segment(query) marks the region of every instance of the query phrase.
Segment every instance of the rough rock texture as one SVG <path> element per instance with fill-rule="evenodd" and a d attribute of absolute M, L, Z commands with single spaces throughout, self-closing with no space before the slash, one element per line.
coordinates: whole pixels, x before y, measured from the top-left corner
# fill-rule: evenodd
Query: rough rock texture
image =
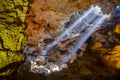
<path fill-rule="evenodd" d="M 106 31 L 101 34 L 100 33 L 96 35 L 96 37 L 92 43 L 90 46 L 89 44 L 90 50 L 91 55 L 95 55 L 93 56 L 100 58 L 103 63 L 108 66 L 112 67 L 116 69 L 120 69 L 120 36 L 119 31 L 120 33 L 119 28 L 119 24 L 118 24 L 115 26 L 114 27 L 113 31 L 109 30 L 108 30 L 107 34 Z"/>
<path fill-rule="evenodd" d="M 119 0 L 91 0 L 93 1 L 89 0 L 90 1 L 86 0 L 57 0 L 58 1 L 50 0 L 34 0 L 32 4 L 30 4 L 30 10 L 27 14 L 26 20 L 27 26 L 26 30 L 25 31 L 26 36 L 28 37 L 28 44 L 30 44 L 36 46 L 37 46 L 37 45 L 41 40 L 42 38 L 43 40 L 47 38 L 47 39 L 51 39 L 52 37 L 52 39 L 58 35 L 60 31 L 63 27 L 65 25 L 62 25 L 64 22 L 69 20 L 68 18 L 73 12 L 86 10 L 87 9 L 89 8 L 91 4 L 99 5 L 101 6 L 104 13 L 107 13 L 112 12 L 116 5 L 117 6 L 120 2 Z"/>
<path fill-rule="evenodd" d="M 101 41 L 97 42 L 93 42 L 93 44 L 92 44 L 90 49 L 91 55 L 93 55 L 101 59 L 102 62 L 106 65 L 112 67 L 116 69 L 120 69 L 120 60 L 119 62 L 120 58 L 120 43 L 119 39 L 115 38 L 113 40 L 110 38 L 114 36 L 110 36 L 109 39 L 111 39 L 111 42 L 108 41 L 108 43 L 104 42 L 99 42 Z M 116 25 L 115 29 L 117 27 Z M 113 42 L 116 41 L 118 42 Z M 118 36 L 120 36 L 119 34 Z"/>
<path fill-rule="evenodd" d="M 45 76 L 41 74 L 36 73 L 24 72 L 23 74 L 19 75 L 20 76 L 15 79 L 19 80 L 23 80 L 21 79 L 26 80 L 119 80 L 117 75 L 116 76 L 117 72 L 116 74 L 116 69 L 115 69 L 111 67 L 109 67 L 105 65 L 101 62 L 100 58 L 94 56 L 88 53 L 87 53 L 81 57 L 78 57 L 78 59 L 74 61 L 74 63 L 68 66 L 68 69 L 63 69 L 62 71 L 54 73 L 49 76 Z"/>
<path fill-rule="evenodd" d="M 92 1 L 84 0 L 75 0 L 77 1 L 69 0 L 55 0 L 57 1 L 51 0 L 36 0 L 29 6 L 31 6 L 31 10 L 30 11 L 27 15 L 26 21 L 27 25 L 27 30 L 26 28 L 25 32 L 28 38 L 28 44 L 39 44 L 37 43 L 41 40 L 40 39 L 48 38 L 50 37 L 48 36 L 55 37 L 58 35 L 58 34 L 60 30 L 63 26 L 61 23 L 63 22 L 63 20 L 67 19 L 68 16 L 72 13 L 76 11 L 81 11 L 86 9 L 92 4 L 96 2 L 96 0 Z"/>
<path fill-rule="evenodd" d="M 119 24 L 115 27 L 114 31 L 115 33 L 120 35 L 120 24 Z"/>
<path fill-rule="evenodd" d="M 113 51 L 109 51 L 104 57 L 103 55 L 103 59 L 105 63 L 106 64 L 114 68 L 120 69 L 120 45 L 116 45 L 112 50 Z"/>
<path fill-rule="evenodd" d="M 10 75 L 17 67 L 18 69 L 18 64 L 20 64 L 19 62 L 24 60 L 24 57 L 22 53 L 21 55 L 21 50 L 22 50 L 25 44 L 26 39 L 24 35 L 24 30 L 25 26 L 24 23 L 25 17 L 28 7 L 28 0 L 0 0 L 0 76 L 6 75 Z M 15 65 L 12 65 L 13 64 Z M 13 66 L 10 66 L 11 65 Z"/>
<path fill-rule="evenodd" d="M 25 26 L 24 24 L 25 16 L 27 9 L 28 1 L 26 0 L 0 0 L 0 80 L 1 80 L 1 76 L 5 75 L 9 75 L 13 73 L 15 70 L 15 72 L 11 78 L 8 77 L 6 80 L 60 80 L 111 80 L 120 80 L 119 73 L 120 65 L 120 57 L 119 52 L 120 54 L 120 43 L 119 38 L 120 36 L 119 25 L 117 25 L 113 32 L 108 32 L 101 34 L 94 34 L 93 36 L 95 37 L 93 41 L 89 43 L 87 50 L 84 53 L 86 54 L 81 57 L 78 57 L 78 58 L 73 64 L 69 65 L 68 69 L 65 69 L 61 72 L 57 72 L 47 77 L 40 74 L 28 72 L 20 71 L 22 72 L 18 75 L 16 74 L 16 70 L 18 70 L 20 63 L 24 60 L 24 56 L 21 53 L 21 51 L 26 42 L 25 41 L 26 39 L 24 35 L 24 30 Z M 112 12 L 113 8 L 117 5 L 120 4 L 120 0 L 34 0 L 34 3 L 30 5 L 31 7 L 30 11 L 27 15 L 26 19 L 27 27 L 25 32 L 27 37 L 28 37 L 28 44 L 32 44 L 32 45 L 36 46 L 40 40 L 41 39 L 42 39 L 50 38 L 51 40 L 58 35 L 60 30 L 63 26 L 60 22 L 65 19 L 72 13 L 76 11 L 81 11 L 86 9 L 92 4 L 98 4 L 102 6 L 105 13 L 108 12 Z M 116 37 L 114 33 L 117 33 L 117 39 Z M 115 71 L 117 70 L 119 74 Z M 49 39 L 48 40 L 47 42 L 49 43 Z"/>
<path fill-rule="evenodd" d="M 24 79 L 25 80 L 50 80 L 93 80 L 118 80 L 120 79 L 119 74 L 120 76 L 119 69 L 119 47 L 118 47 L 120 44 L 119 39 L 118 37 L 117 39 L 113 31 L 112 31 L 115 26 L 114 23 L 115 23 L 114 20 L 112 20 L 110 25 L 106 28 L 102 30 L 98 31 L 98 33 L 94 33 L 92 36 L 93 40 L 88 42 L 87 50 L 84 52 L 82 52 L 86 54 L 81 57 L 78 57 L 78 58 L 73 64 L 69 65 L 68 69 L 64 69 L 63 71 L 54 73 L 51 75 L 47 77 L 41 74 L 26 72 L 20 74 L 18 78 L 17 76 L 16 79 L 20 80 Z M 58 35 L 60 30 L 63 26 L 62 27 L 61 21 L 67 18 L 70 14 L 76 11 L 81 11 L 87 9 L 91 4 L 95 4 L 94 3 L 99 5 L 102 6 L 104 13 L 107 13 L 112 12 L 115 7 L 116 6 L 120 4 L 120 1 L 118 0 L 73 0 L 36 0 L 29 6 L 31 6 L 31 10 L 30 11 L 27 15 L 26 21 L 27 25 L 25 32 L 28 38 L 28 44 L 32 44 L 35 47 L 41 39 L 45 39 L 51 42 L 52 39 Z M 116 27 L 117 29 L 118 30 L 114 32 L 119 32 L 119 28 Z M 63 48 L 60 49 L 64 49 L 64 46 Z M 117 51 L 116 49 L 117 46 Z"/>

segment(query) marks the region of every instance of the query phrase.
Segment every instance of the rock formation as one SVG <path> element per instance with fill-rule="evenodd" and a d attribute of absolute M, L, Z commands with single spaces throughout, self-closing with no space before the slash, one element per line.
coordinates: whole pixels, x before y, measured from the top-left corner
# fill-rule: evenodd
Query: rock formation
<path fill-rule="evenodd" d="M 22 51 L 26 43 L 26 39 L 24 33 L 25 26 L 24 22 L 27 10 L 28 10 L 28 0 L 0 0 L 0 76 L 7 75 L 13 74 L 11 73 L 16 70 L 20 64 L 21 61 L 24 61 L 24 56 L 21 52 L 21 49 Z"/>

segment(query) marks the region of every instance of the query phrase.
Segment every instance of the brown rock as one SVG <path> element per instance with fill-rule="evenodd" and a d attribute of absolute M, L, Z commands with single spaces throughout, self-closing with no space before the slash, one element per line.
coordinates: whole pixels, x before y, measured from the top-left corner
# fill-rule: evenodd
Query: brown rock
<path fill-rule="evenodd" d="M 65 20 L 70 14 L 76 11 L 80 11 L 88 8 L 91 4 L 92 3 L 96 2 L 96 0 L 94 1 L 89 1 L 89 2 L 86 0 L 78 0 L 74 1 L 70 0 L 56 0 L 58 1 L 50 0 L 34 0 L 34 1 L 31 5 L 30 3 L 31 8 L 30 12 L 27 15 L 26 19 L 27 27 L 25 31 L 26 35 L 28 38 L 28 44 L 36 44 L 38 43 L 40 39 L 44 39 L 47 32 L 48 34 L 53 33 L 50 35 L 56 37 L 56 36 L 60 31 L 60 29 L 64 26 L 61 23 L 61 21 Z"/>

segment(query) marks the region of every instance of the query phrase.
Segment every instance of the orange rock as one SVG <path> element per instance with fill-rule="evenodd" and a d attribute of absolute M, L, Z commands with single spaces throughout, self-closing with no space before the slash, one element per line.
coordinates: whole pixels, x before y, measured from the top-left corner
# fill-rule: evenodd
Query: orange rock
<path fill-rule="evenodd" d="M 120 24 L 116 25 L 116 26 L 114 30 L 114 32 L 120 35 Z"/>
<path fill-rule="evenodd" d="M 114 47 L 113 50 L 118 51 L 120 52 L 120 45 L 118 45 Z"/>
<path fill-rule="evenodd" d="M 103 59 L 104 63 L 108 65 L 109 66 L 113 67 L 114 68 L 120 69 L 120 45 L 118 45 L 114 47 L 113 50 L 108 52 L 108 54 L 104 55 Z"/>
<path fill-rule="evenodd" d="M 115 46 L 114 48 L 110 50 L 109 48 L 109 50 L 103 47 L 101 43 L 99 42 L 95 42 L 91 48 L 91 50 L 92 54 L 93 54 L 99 57 L 104 64 L 111 67 L 118 69 L 120 69 L 120 45 Z"/>
<path fill-rule="evenodd" d="M 90 48 L 91 54 L 97 57 L 101 58 L 109 51 L 107 49 L 103 47 L 102 43 L 99 42 L 95 42 Z"/>
<path fill-rule="evenodd" d="M 100 48 L 104 46 L 99 42 L 95 42 L 91 48 L 93 50 L 97 50 L 95 49 Z"/>

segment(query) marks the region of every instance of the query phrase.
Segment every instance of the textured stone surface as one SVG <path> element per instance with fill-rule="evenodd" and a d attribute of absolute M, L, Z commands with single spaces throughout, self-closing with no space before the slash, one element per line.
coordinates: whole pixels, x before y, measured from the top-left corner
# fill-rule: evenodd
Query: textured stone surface
<path fill-rule="evenodd" d="M 101 30 L 101 31 L 105 32 L 105 33 L 97 35 L 93 34 L 94 35 L 94 39 L 90 44 L 86 47 L 90 47 L 90 50 L 84 52 L 82 52 L 86 54 L 81 57 L 80 57 L 72 64 L 67 67 L 69 68 L 62 71 L 51 75 L 47 77 L 40 74 L 34 73 L 30 73 L 28 72 L 24 73 L 17 78 L 19 80 L 23 80 L 21 79 L 28 80 L 38 80 L 42 79 L 47 80 L 56 80 L 60 79 L 65 80 L 80 80 L 78 79 L 85 80 L 100 80 L 98 79 L 105 80 L 120 80 L 116 78 L 120 78 L 116 72 L 117 67 L 115 66 L 118 65 L 119 63 L 119 58 L 117 60 L 117 57 L 115 55 L 118 55 L 119 51 L 118 50 L 119 49 L 115 50 L 115 52 L 117 51 L 117 54 L 116 54 L 112 56 L 111 55 L 114 51 L 114 50 L 115 46 L 119 44 L 119 39 L 116 39 L 114 35 L 108 32 L 109 31 L 111 30 L 112 31 L 113 29 L 109 29 L 112 25 L 111 25 L 106 28 L 107 30 L 106 32 L 105 29 Z M 33 46 L 37 44 L 38 44 L 39 40 L 43 38 L 43 39 L 48 38 L 48 36 L 52 34 L 53 37 L 56 37 L 62 26 L 61 27 L 60 21 L 66 19 L 66 17 L 75 11 L 79 11 L 87 9 L 92 3 L 95 3 L 101 5 L 105 13 L 112 12 L 115 6 L 119 4 L 120 1 L 118 0 L 92 0 L 94 1 L 86 0 L 35 0 L 33 4 L 31 4 L 31 9 L 29 13 L 27 15 L 27 20 L 26 18 L 27 26 L 28 26 L 25 32 L 28 38 L 28 44 L 34 44 Z M 114 61 L 117 61 L 118 64 L 114 63 Z M 51 41 L 53 38 L 51 39 L 45 39 Z M 50 32 L 54 32 L 50 34 L 49 35 Z M 113 64 L 114 66 L 110 66 Z M 110 23 L 114 23 L 114 20 L 113 22 Z M 120 71 L 118 70 L 117 70 L 118 72 Z M 47 37 L 46 35 L 47 33 Z"/>
<path fill-rule="evenodd" d="M 116 25 L 116 26 L 114 30 L 114 32 L 120 35 L 120 24 Z"/>
<path fill-rule="evenodd" d="M 25 26 L 24 22 L 26 13 L 28 8 L 28 0 L 0 0 L 0 70 L 7 66 L 8 65 L 9 65 L 15 62 L 23 61 L 24 59 L 24 58 L 23 54 L 20 54 L 20 50 L 22 50 L 25 44 L 26 39 L 24 35 L 24 30 Z M 8 68 L 8 69 L 5 73 L 4 70 L 1 72 L 0 71 L 0 76 L 3 75 L 10 75 L 10 74 L 12 71 L 13 70 Z M 17 64 L 13 65 L 16 66 L 16 65 Z"/>
<path fill-rule="evenodd" d="M 37 43 L 41 40 L 40 39 L 48 38 L 48 36 L 51 35 L 49 36 L 56 37 L 59 33 L 61 28 L 63 28 L 63 24 L 62 26 L 61 22 L 62 24 L 63 20 L 67 20 L 67 17 L 71 14 L 76 11 L 81 11 L 87 9 L 88 9 L 88 7 L 92 4 L 96 2 L 96 0 L 92 1 L 82 0 L 75 0 L 77 1 L 69 0 L 55 0 L 57 1 L 51 0 L 36 0 L 29 6 L 31 6 L 31 10 L 30 11 L 27 15 L 26 21 L 27 25 L 27 27 L 25 31 L 26 34 L 28 38 L 28 44 L 39 44 Z M 46 34 L 50 34 L 48 35 Z"/>
<path fill-rule="evenodd" d="M 96 41 L 98 42 L 92 42 L 92 45 L 88 46 L 90 47 L 90 51 L 91 55 L 92 55 L 100 59 L 101 61 L 102 62 L 106 65 L 110 67 L 112 67 L 116 69 L 120 69 L 120 47 L 119 43 L 120 43 L 119 39 L 117 37 L 113 37 L 116 36 L 112 34 L 114 33 L 109 34 L 111 33 L 105 35 L 101 35 L 101 37 L 97 36 L 95 36 L 100 38 Z M 104 41 L 102 43 L 101 39 L 103 39 L 104 37 Z"/>
<path fill-rule="evenodd" d="M 1 51 L 0 52 L 0 67 L 1 73 L 0 71 L 0 76 L 6 75 L 10 75 L 17 67 L 18 64 L 14 64 L 13 67 L 14 65 L 13 69 L 12 66 L 8 66 L 9 65 L 13 63 L 18 62 L 19 64 L 19 61 L 23 61 L 24 59 L 24 55 L 23 55 L 19 53 L 13 52 L 7 51 L 9 52 Z M 6 67 L 7 65 L 8 67 L 7 70 L 1 70 L 4 69 L 4 67 Z M 5 72 L 4 73 L 4 71 L 5 71 Z"/>
<path fill-rule="evenodd" d="M 120 45 L 116 45 L 112 50 L 113 51 L 109 51 L 104 57 L 103 55 L 103 59 L 105 63 L 106 64 L 114 68 L 120 69 Z"/>
<path fill-rule="evenodd" d="M 50 80 L 56 80 L 60 78 L 60 79 L 65 80 L 80 80 L 78 79 L 85 80 L 100 80 L 98 79 L 105 80 L 114 80 L 112 75 L 115 75 L 115 70 L 113 68 L 118 68 L 119 70 L 120 66 L 119 59 L 120 48 L 118 44 L 115 40 L 112 43 L 112 37 L 107 37 L 107 40 L 103 40 L 103 35 L 98 41 L 100 42 L 95 42 L 91 48 L 91 53 L 94 55 L 85 55 L 77 60 L 73 64 L 68 67 L 70 68 L 62 72 L 56 74 L 56 73 L 48 77 L 38 74 L 31 73 L 27 72 L 21 75 L 16 79 L 18 80 L 39 80 L 43 79 Z M 97 4 L 102 5 L 104 11 L 107 12 L 111 12 L 115 6 L 119 4 L 120 0 L 92 0 L 94 1 L 88 0 L 35 0 L 35 1 L 31 6 L 31 10 L 27 17 L 26 21 L 28 26 L 25 32 L 28 38 L 28 43 L 31 44 L 37 44 L 41 38 L 46 38 L 49 36 L 49 32 L 53 32 L 54 30 L 54 34 L 52 34 L 53 37 L 56 36 L 62 26 L 60 21 L 66 19 L 66 17 L 70 14 L 75 11 L 79 11 L 87 9 L 90 5 L 94 3 L 99 3 Z M 24 60 L 24 56 L 20 53 L 20 50 L 22 50 L 25 43 L 26 38 L 24 36 L 24 31 L 23 31 L 25 27 L 24 22 L 25 16 L 27 9 L 28 1 L 26 0 L 0 0 L 0 76 L 3 75 L 10 75 L 14 70 L 16 67 L 18 70 L 18 64 L 15 63 Z M 115 46 L 111 48 L 106 48 L 103 43 L 101 42 L 103 41 L 108 41 L 113 44 L 116 45 L 114 42 L 117 43 L 117 46 Z M 103 65 L 99 59 L 101 60 L 102 59 L 105 64 L 109 66 L 114 67 L 110 68 Z M 115 33 L 120 34 L 119 30 L 119 26 L 118 29 L 116 26 Z M 11 80 L 15 80 L 15 74 L 12 79 Z M 11 79 L 9 78 L 6 80 L 10 80 Z M 11 64 L 15 64 L 11 66 L 10 67 Z M 90 52 L 86 53 L 89 54 L 89 53 Z M 103 58 L 98 58 L 101 57 Z"/>
<path fill-rule="evenodd" d="M 91 0 L 93 1 L 89 0 L 90 1 L 86 0 L 57 0 L 58 1 L 50 0 L 34 0 L 32 4 L 30 4 L 31 9 L 30 10 L 28 14 L 27 15 L 26 19 L 27 27 L 25 31 L 25 33 L 28 38 L 28 44 L 30 44 L 34 45 L 38 44 L 39 41 L 40 43 L 40 39 L 51 38 L 56 37 L 59 33 L 61 28 L 63 28 L 63 25 L 61 24 L 63 21 L 63 20 L 67 21 L 68 20 L 68 16 L 72 14 L 72 13 L 77 11 L 81 11 L 85 10 L 89 8 L 91 4 L 99 5 L 101 6 L 104 13 L 108 13 L 113 11 L 114 8 L 120 1 L 116 0 L 108 1 L 109 0 L 104 1 L 106 0 Z"/>

